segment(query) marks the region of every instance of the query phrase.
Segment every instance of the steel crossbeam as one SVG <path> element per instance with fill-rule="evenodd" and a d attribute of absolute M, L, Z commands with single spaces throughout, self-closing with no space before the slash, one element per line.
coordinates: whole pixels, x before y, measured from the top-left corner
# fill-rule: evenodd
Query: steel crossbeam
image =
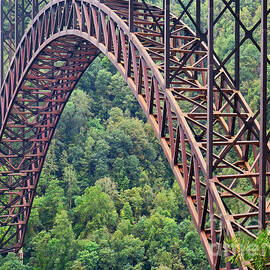
<path fill-rule="evenodd" d="M 163 0 L 163 9 L 150 5 L 147 1 L 103 0 L 52 0 L 42 9 L 45 1 L 14 0 L 16 10 L 9 9 L 11 2 L 1 1 L 0 10 L 1 43 L 0 146 L 0 223 L 3 229 L 0 241 L 0 252 L 18 251 L 22 246 L 38 181 L 50 143 L 65 105 L 80 77 L 99 53 L 106 55 L 124 77 L 152 126 L 178 182 L 205 250 L 212 269 L 231 269 L 235 267 L 224 259 L 232 254 L 223 240 L 227 237 L 234 237 L 238 231 L 256 239 L 259 229 L 266 228 L 270 223 L 270 167 L 269 161 L 270 145 L 266 127 L 267 115 L 266 107 L 270 100 L 267 94 L 267 70 L 269 63 L 267 56 L 267 20 L 269 13 L 266 0 L 262 0 L 262 19 L 249 32 L 240 19 L 240 1 L 223 1 L 226 7 L 218 14 L 214 14 L 215 0 L 208 0 L 208 31 L 203 33 L 201 17 L 201 0 L 190 0 L 186 6 L 179 0 L 182 11 L 177 18 L 170 13 L 170 0 Z M 247 38 L 261 51 L 261 109 L 255 113 L 251 111 L 240 90 L 240 47 Z M 225 11 L 230 11 L 235 19 L 235 47 L 225 59 L 219 59 L 215 53 L 214 32 L 217 23 Z M 235 59 L 233 76 L 227 72 L 225 65 L 233 55 Z M 252 32 L 262 26 L 261 45 L 252 36 Z M 187 17 L 195 27 L 196 33 L 180 20 Z M 188 10 L 194 4 L 196 8 L 196 19 Z M 240 40 L 240 30 L 245 32 L 244 38 Z M 25 33 L 25 23 L 32 21 Z M 247 269 L 244 261 L 240 268 Z"/>

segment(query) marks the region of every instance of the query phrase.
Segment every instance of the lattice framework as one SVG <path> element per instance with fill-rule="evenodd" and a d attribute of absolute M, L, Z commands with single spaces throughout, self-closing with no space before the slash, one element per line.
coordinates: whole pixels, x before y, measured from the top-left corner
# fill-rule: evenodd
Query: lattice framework
<path fill-rule="evenodd" d="M 239 90 L 239 73 L 235 72 L 235 79 L 226 71 L 225 64 L 233 55 L 237 60 L 239 56 L 240 38 L 235 38 L 236 48 L 222 61 L 215 56 L 213 41 L 213 31 L 216 20 L 209 11 L 208 46 L 205 45 L 206 35 L 200 32 L 200 1 L 196 1 L 197 7 L 196 34 L 180 20 L 184 14 L 190 17 L 188 7 L 182 6 L 184 11 L 178 19 L 170 14 L 170 2 L 165 0 L 163 10 L 143 2 L 85 0 L 81 1 L 57 0 L 50 3 L 46 8 L 39 12 L 18 46 L 14 57 L 2 86 L 0 99 L 1 105 L 0 180 L 1 184 L 0 213 L 0 222 L 4 231 L 3 236 L 0 240 L 1 252 L 16 251 L 22 246 L 30 211 L 39 177 L 53 133 L 66 103 L 72 91 L 80 77 L 99 52 L 104 53 L 118 69 L 127 82 L 153 127 L 183 193 L 212 268 L 217 269 L 225 267 L 223 258 L 230 254 L 223 242 L 226 236 L 233 237 L 238 230 L 254 238 L 260 228 L 268 226 L 270 210 L 269 187 L 269 135 L 262 137 L 266 120 L 263 116 L 259 125 L 257 118 L 265 115 L 264 106 L 256 113 L 252 112 Z M 268 60 L 264 43 L 262 51 L 262 89 L 266 91 L 267 69 Z M 239 211 L 232 212 L 231 204 L 241 205 Z M 237 29 L 242 27 L 239 16 L 235 15 Z M 265 6 L 262 12 L 264 19 L 270 13 Z M 231 10 L 230 4 L 224 0 L 225 8 Z M 214 0 L 209 0 L 209 10 L 214 5 Z M 227 261 L 226 268 L 231 270 L 231 265 Z M 239 190 L 241 184 L 245 184 L 245 189 Z M 236 72 L 239 65 L 236 60 L 235 67 Z"/>

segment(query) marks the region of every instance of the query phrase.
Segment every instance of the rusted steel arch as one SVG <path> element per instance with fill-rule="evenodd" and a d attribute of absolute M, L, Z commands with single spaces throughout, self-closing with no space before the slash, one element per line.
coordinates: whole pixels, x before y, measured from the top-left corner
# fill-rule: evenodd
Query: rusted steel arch
<path fill-rule="evenodd" d="M 39 12 L 28 31 L 21 40 L 1 90 L 1 137 L 0 148 L 1 178 L 0 221 L 4 235 L 0 241 L 1 252 L 16 251 L 22 246 L 30 211 L 39 177 L 53 133 L 66 103 L 79 78 L 99 52 L 104 53 L 117 68 L 125 79 L 136 97 L 152 126 L 176 177 L 182 191 L 212 268 L 218 269 L 224 266 L 223 257 L 228 255 L 224 241 L 225 236 L 233 237 L 236 231 L 241 231 L 255 238 L 258 227 L 258 191 L 259 127 L 254 115 L 249 108 L 239 90 L 235 88 L 228 75 L 222 69 L 214 78 L 214 108 L 213 157 L 214 177 L 208 180 L 206 158 L 207 130 L 206 126 L 207 120 L 207 47 L 188 27 L 171 16 L 170 21 L 176 25 L 170 39 L 170 87 L 166 89 L 164 78 L 164 11 L 152 6 L 147 6 L 142 3 L 135 3 L 134 33 L 130 32 L 128 25 L 128 1 L 108 1 L 84 0 L 80 1 L 58 0 L 52 2 Z M 231 205 L 239 203 L 239 211 L 235 212 Z M 246 187 L 239 191 L 237 183 L 244 183 Z M 230 264 L 226 262 L 226 268 L 231 269 Z M 269 199 L 267 214 L 269 219 Z M 218 60 L 213 63 L 218 67 Z"/>

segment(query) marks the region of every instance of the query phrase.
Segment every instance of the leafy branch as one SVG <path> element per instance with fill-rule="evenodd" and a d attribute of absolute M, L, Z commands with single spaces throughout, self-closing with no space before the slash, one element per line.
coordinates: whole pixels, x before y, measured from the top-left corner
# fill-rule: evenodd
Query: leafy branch
<path fill-rule="evenodd" d="M 254 270 L 263 270 L 270 269 L 270 231 L 262 231 L 256 239 L 251 239 L 246 237 L 240 238 L 241 237 L 236 237 L 232 239 L 227 239 L 226 242 L 233 255 L 226 259 L 231 262 L 240 266 L 240 262 L 245 262 L 248 268 Z"/>

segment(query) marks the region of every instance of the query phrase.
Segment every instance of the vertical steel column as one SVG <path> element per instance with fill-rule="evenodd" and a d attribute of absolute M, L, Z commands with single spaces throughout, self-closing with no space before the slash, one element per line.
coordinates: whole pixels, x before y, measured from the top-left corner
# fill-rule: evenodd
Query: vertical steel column
<path fill-rule="evenodd" d="M 130 32 L 134 32 L 134 0 L 129 0 L 129 24 Z"/>
<path fill-rule="evenodd" d="M 236 13 L 235 22 L 235 49 L 236 47 L 235 56 L 235 67 L 234 65 L 235 73 L 235 86 L 238 91 L 240 88 L 240 47 L 239 49 L 240 41 L 240 0 L 235 0 L 235 15 Z"/>
<path fill-rule="evenodd" d="M 25 29 L 25 7 L 24 0 L 22 0 L 21 5 L 21 37 L 24 33 Z"/>
<path fill-rule="evenodd" d="M 12 12 L 13 6 L 13 1 L 11 0 L 9 0 L 9 9 L 7 15 L 9 22 L 8 37 L 9 41 L 9 48 L 7 48 L 8 52 L 8 60 L 7 65 L 9 66 L 10 62 L 11 63 L 14 51 L 15 51 L 15 48 L 13 46 L 13 33 L 14 29 L 13 22 Z M 5 62 L 4 65 L 6 64 Z"/>
<path fill-rule="evenodd" d="M 164 4 L 165 8 L 164 13 L 165 11 L 165 18 L 164 37 L 165 50 L 164 55 L 164 73 L 165 83 L 165 87 L 168 88 L 170 87 L 170 0 L 164 0 Z"/>
<path fill-rule="evenodd" d="M 0 89 L 1 89 L 3 81 L 3 70 L 4 66 L 3 55 L 3 31 L 4 33 L 3 24 L 3 10 L 4 0 L 1 0 L 0 3 Z"/>
<path fill-rule="evenodd" d="M 207 169 L 207 184 L 209 200 L 210 218 L 211 227 L 211 231 L 213 258 L 213 264 L 211 267 L 216 264 L 217 257 L 217 253 L 216 238 L 215 229 L 214 212 L 213 197 L 209 188 L 209 183 L 213 176 L 213 97 L 214 75 L 214 61 L 213 57 L 214 51 L 214 0 L 208 0 L 208 68 L 207 72 L 208 76 L 207 97 Z"/>
<path fill-rule="evenodd" d="M 32 0 L 32 18 L 33 20 L 38 12 L 38 0 Z"/>
<path fill-rule="evenodd" d="M 235 59 L 234 68 L 234 79 L 235 89 L 239 90 L 240 88 L 240 0 L 234 0 L 235 2 L 235 17 L 234 15 L 235 21 L 235 54 L 234 61 Z M 230 131 L 230 135 L 234 137 L 236 123 L 236 119 L 235 116 L 232 120 Z M 238 96 L 235 96 L 234 100 L 234 104 L 236 108 L 237 108 Z M 235 109 L 234 109 L 233 113 L 237 113 L 237 109 Z"/>
<path fill-rule="evenodd" d="M 35 16 L 35 4 L 36 0 L 32 0 L 32 11 L 31 15 L 32 19 L 33 20 Z"/>
<path fill-rule="evenodd" d="M 102 42 L 102 31 L 103 33 L 102 29 L 101 14 L 100 8 L 99 7 L 98 18 L 98 31 L 99 29 L 98 36 L 98 42 Z M 99 1 L 102 5 L 104 2 L 104 0 L 99 0 Z M 75 22 L 74 20 L 74 24 L 75 26 Z"/>
<path fill-rule="evenodd" d="M 15 52 L 19 41 L 19 31 L 18 33 L 19 29 L 19 9 L 18 0 L 15 0 L 15 48 L 16 46 L 15 50 Z"/>
<path fill-rule="evenodd" d="M 196 0 L 196 23 L 197 27 L 196 29 L 197 37 L 200 37 L 201 31 L 201 0 Z"/>
<path fill-rule="evenodd" d="M 201 0 L 196 0 L 196 35 L 197 37 L 201 37 Z M 196 62 L 198 61 L 200 57 L 199 56 L 197 53 L 195 57 Z M 195 77 L 193 78 L 198 79 L 198 73 L 199 72 L 195 71 Z"/>
<path fill-rule="evenodd" d="M 214 47 L 213 45 L 214 41 L 214 0 L 209 0 L 208 5 L 208 68 L 207 72 L 208 76 L 207 99 L 207 176 L 210 180 L 213 176 L 212 169 L 213 171 L 213 95 L 214 73 L 214 63 L 213 59 Z"/>
<path fill-rule="evenodd" d="M 260 100 L 260 157 L 259 180 L 259 229 L 265 229 L 266 225 L 266 174 L 267 152 L 266 153 L 267 145 L 267 125 L 266 127 L 267 121 L 267 4 L 268 0 L 262 0 L 261 3 L 261 48 L 261 72 L 260 77 L 261 77 Z"/>

